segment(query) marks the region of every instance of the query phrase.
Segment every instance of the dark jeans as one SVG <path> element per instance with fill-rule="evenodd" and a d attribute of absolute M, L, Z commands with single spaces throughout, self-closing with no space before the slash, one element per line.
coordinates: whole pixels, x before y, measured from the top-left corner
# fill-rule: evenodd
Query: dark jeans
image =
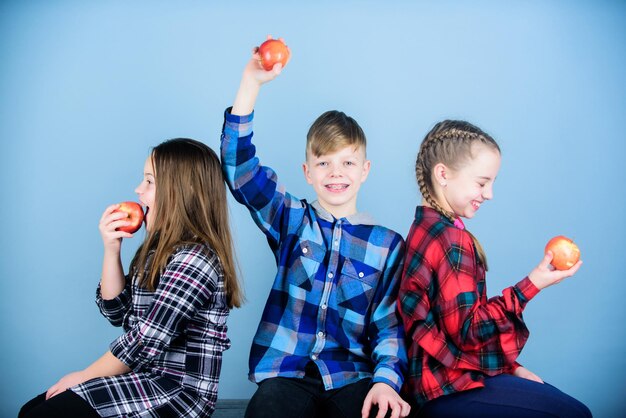
<path fill-rule="evenodd" d="M 542 384 L 534 381 L 506 374 L 485 378 L 485 387 L 443 396 L 428 402 L 418 412 L 416 407 L 412 407 L 412 417 L 421 418 L 444 418 L 461 416 L 465 418 L 557 418 L 591 418 L 592 414 L 585 405 L 551 385 L 546 383 Z"/>
<path fill-rule="evenodd" d="M 47 400 L 45 398 L 45 393 L 39 395 L 28 402 L 22 407 L 17 418 L 65 418 L 69 417 L 76 418 L 99 418 L 99 415 L 87 402 L 70 390 L 67 390 Z"/>
<path fill-rule="evenodd" d="M 326 391 L 317 367 L 313 363 L 309 363 L 306 368 L 306 374 L 304 378 L 286 378 L 278 377 L 266 379 L 260 383 L 257 390 L 250 400 L 245 414 L 245 418 L 316 418 L 360 418 L 364 400 L 371 387 L 371 379 L 363 379 L 355 383 L 336 389 Z M 375 417 L 379 409 L 373 406 L 370 416 Z"/>

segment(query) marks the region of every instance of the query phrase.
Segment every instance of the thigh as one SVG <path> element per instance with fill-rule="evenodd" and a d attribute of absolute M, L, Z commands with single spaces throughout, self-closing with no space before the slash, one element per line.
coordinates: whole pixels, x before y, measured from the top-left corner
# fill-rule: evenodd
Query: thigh
<path fill-rule="evenodd" d="M 486 387 L 443 396 L 427 403 L 419 412 L 417 416 L 421 418 L 434 417 L 442 418 L 449 417 L 455 417 L 462 411 L 464 417 L 489 418 L 497 418 L 505 416 L 511 418 L 553 418 L 557 417 L 570 418 L 591 418 L 591 413 L 585 405 L 554 387 L 546 383 L 542 384 L 537 382 L 509 375 L 504 374 L 484 379 Z"/>
<path fill-rule="evenodd" d="M 320 385 L 312 379 L 305 377 L 304 379 L 298 378 L 292 378 L 274 377 L 262 381 L 247 406 L 245 414 L 245 418 L 278 418 L 282 417 L 289 418 L 293 417 L 312 418 L 316 416 L 319 400 Z"/>
<path fill-rule="evenodd" d="M 91 406 L 79 396 L 69 390 L 67 390 L 47 400 L 45 398 L 45 393 L 38 396 L 23 406 L 18 415 L 19 418 L 64 418 L 68 417 L 79 418 L 99 418 L 99 416 Z"/>
<path fill-rule="evenodd" d="M 359 381 L 331 391 L 325 395 L 324 404 L 324 411 L 323 418 L 362 418 L 361 412 L 363 407 L 364 401 L 371 387 L 371 379 L 367 378 Z M 370 417 L 376 417 L 378 410 L 377 406 L 373 405 L 370 412 Z"/>

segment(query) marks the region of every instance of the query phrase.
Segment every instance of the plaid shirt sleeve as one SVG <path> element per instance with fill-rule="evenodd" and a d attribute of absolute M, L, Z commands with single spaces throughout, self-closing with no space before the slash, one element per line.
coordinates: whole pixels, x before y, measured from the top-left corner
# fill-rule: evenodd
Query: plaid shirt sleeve
<path fill-rule="evenodd" d="M 289 216 L 293 217 L 297 213 L 303 213 L 304 205 L 300 200 L 287 193 L 283 185 L 279 184 L 275 173 L 271 168 L 261 165 L 256 154 L 256 148 L 252 143 L 253 132 L 252 125 L 254 113 L 244 116 L 231 115 L 229 107 L 224 114 L 225 119 L 221 139 L 221 150 L 222 166 L 228 185 L 235 199 L 249 209 L 255 222 L 268 238 L 271 249 L 276 250 L 282 233 L 280 225 L 288 225 L 293 223 L 282 221 L 289 209 L 303 209 L 299 211 L 289 211 Z"/>
<path fill-rule="evenodd" d="M 529 335 L 522 317 L 522 312 L 526 304 L 539 291 L 527 277 L 515 285 L 504 290 L 502 295 L 486 300 L 484 281 L 484 269 L 477 263 L 472 239 L 466 232 L 448 226 L 443 233 L 433 240 L 424 253 L 417 252 L 412 242 L 408 243 L 407 256 L 411 254 L 403 284 L 400 307 L 403 314 L 406 331 L 412 340 L 419 343 L 428 354 L 446 367 L 456 369 L 477 370 L 489 375 L 499 374 L 512 368 Z"/>
<path fill-rule="evenodd" d="M 124 317 L 126 313 L 132 306 L 131 293 L 131 278 L 127 276 L 125 278 L 125 285 L 121 293 L 114 298 L 109 300 L 102 298 L 100 285 L 98 285 L 96 293 L 96 303 L 103 316 L 114 326 L 122 326 Z"/>
<path fill-rule="evenodd" d="M 163 353 L 173 339 L 182 332 L 187 322 L 201 307 L 205 305 L 216 288 L 217 272 L 203 251 L 205 247 L 201 245 L 180 248 L 172 257 L 161 276 L 151 304 L 147 312 L 138 319 L 137 323 L 112 343 L 110 347 L 112 354 L 132 369 L 137 370 L 150 363 L 152 359 Z"/>
<path fill-rule="evenodd" d="M 404 340 L 404 331 L 397 312 L 396 302 L 400 281 L 404 251 L 404 243 L 400 238 L 394 248 L 390 249 L 382 279 L 383 285 L 376 291 L 383 294 L 374 296 L 374 301 L 379 301 L 372 306 L 372 321 L 370 325 L 370 338 L 372 342 L 372 357 L 375 367 L 372 382 L 376 383 L 381 382 L 386 383 L 399 392 L 402 386 L 404 376 L 407 370 L 407 355 Z"/>

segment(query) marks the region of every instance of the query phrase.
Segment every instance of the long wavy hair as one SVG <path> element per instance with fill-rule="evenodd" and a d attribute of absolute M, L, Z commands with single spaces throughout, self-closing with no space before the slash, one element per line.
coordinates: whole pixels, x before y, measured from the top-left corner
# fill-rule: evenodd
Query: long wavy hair
<path fill-rule="evenodd" d="M 230 308 L 242 306 L 243 294 L 238 278 L 232 238 L 230 228 L 226 188 L 218 156 L 211 148 L 200 142 L 185 138 L 176 138 L 161 143 L 152 150 L 151 156 L 155 174 L 156 193 L 155 198 L 155 217 L 143 243 L 137 251 L 131 265 L 131 271 L 137 275 L 141 286 L 152 291 L 157 287 L 160 276 L 165 268 L 169 258 L 178 246 L 189 244 L 206 244 L 216 253 L 222 266 L 227 303 Z"/>
<path fill-rule="evenodd" d="M 420 192 L 427 204 L 454 223 L 456 215 L 444 209 L 435 198 L 434 185 L 432 177 L 435 164 L 442 163 L 453 169 L 457 169 L 463 162 L 472 157 L 472 145 L 477 144 L 482 144 L 491 148 L 500 153 L 500 148 L 494 139 L 479 128 L 466 121 L 452 120 L 446 120 L 436 124 L 425 137 L 422 142 L 417 156 L 415 168 L 416 177 Z M 488 269 L 486 255 L 478 239 L 470 232 L 466 230 L 472 238 L 478 254 L 479 261 Z"/>

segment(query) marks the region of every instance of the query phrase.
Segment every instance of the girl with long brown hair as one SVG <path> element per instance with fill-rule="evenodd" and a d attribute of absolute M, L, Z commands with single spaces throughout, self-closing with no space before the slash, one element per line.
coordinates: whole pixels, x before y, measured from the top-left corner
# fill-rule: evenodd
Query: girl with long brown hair
<path fill-rule="evenodd" d="M 27 403 L 20 412 L 20 417 L 61 416 L 83 417 L 142 416 L 168 416 L 207 417 L 212 414 L 216 400 L 223 351 L 229 348 L 226 321 L 230 309 L 242 304 L 242 294 L 237 278 L 228 215 L 225 185 L 218 157 L 209 147 L 195 140 L 180 138 L 166 141 L 155 147 L 145 163 L 143 179 L 136 191 L 145 212 L 146 237 L 131 263 L 129 275 L 125 277 L 120 257 L 122 239 L 133 236 L 117 229 L 129 224 L 124 212 L 116 211 L 120 205 L 111 205 L 104 211 L 99 226 L 104 244 L 104 257 L 102 273 L 96 301 L 103 315 L 115 326 L 123 326 L 125 332 L 110 345 L 110 350 L 86 369 L 66 375 L 44 393 Z"/>

